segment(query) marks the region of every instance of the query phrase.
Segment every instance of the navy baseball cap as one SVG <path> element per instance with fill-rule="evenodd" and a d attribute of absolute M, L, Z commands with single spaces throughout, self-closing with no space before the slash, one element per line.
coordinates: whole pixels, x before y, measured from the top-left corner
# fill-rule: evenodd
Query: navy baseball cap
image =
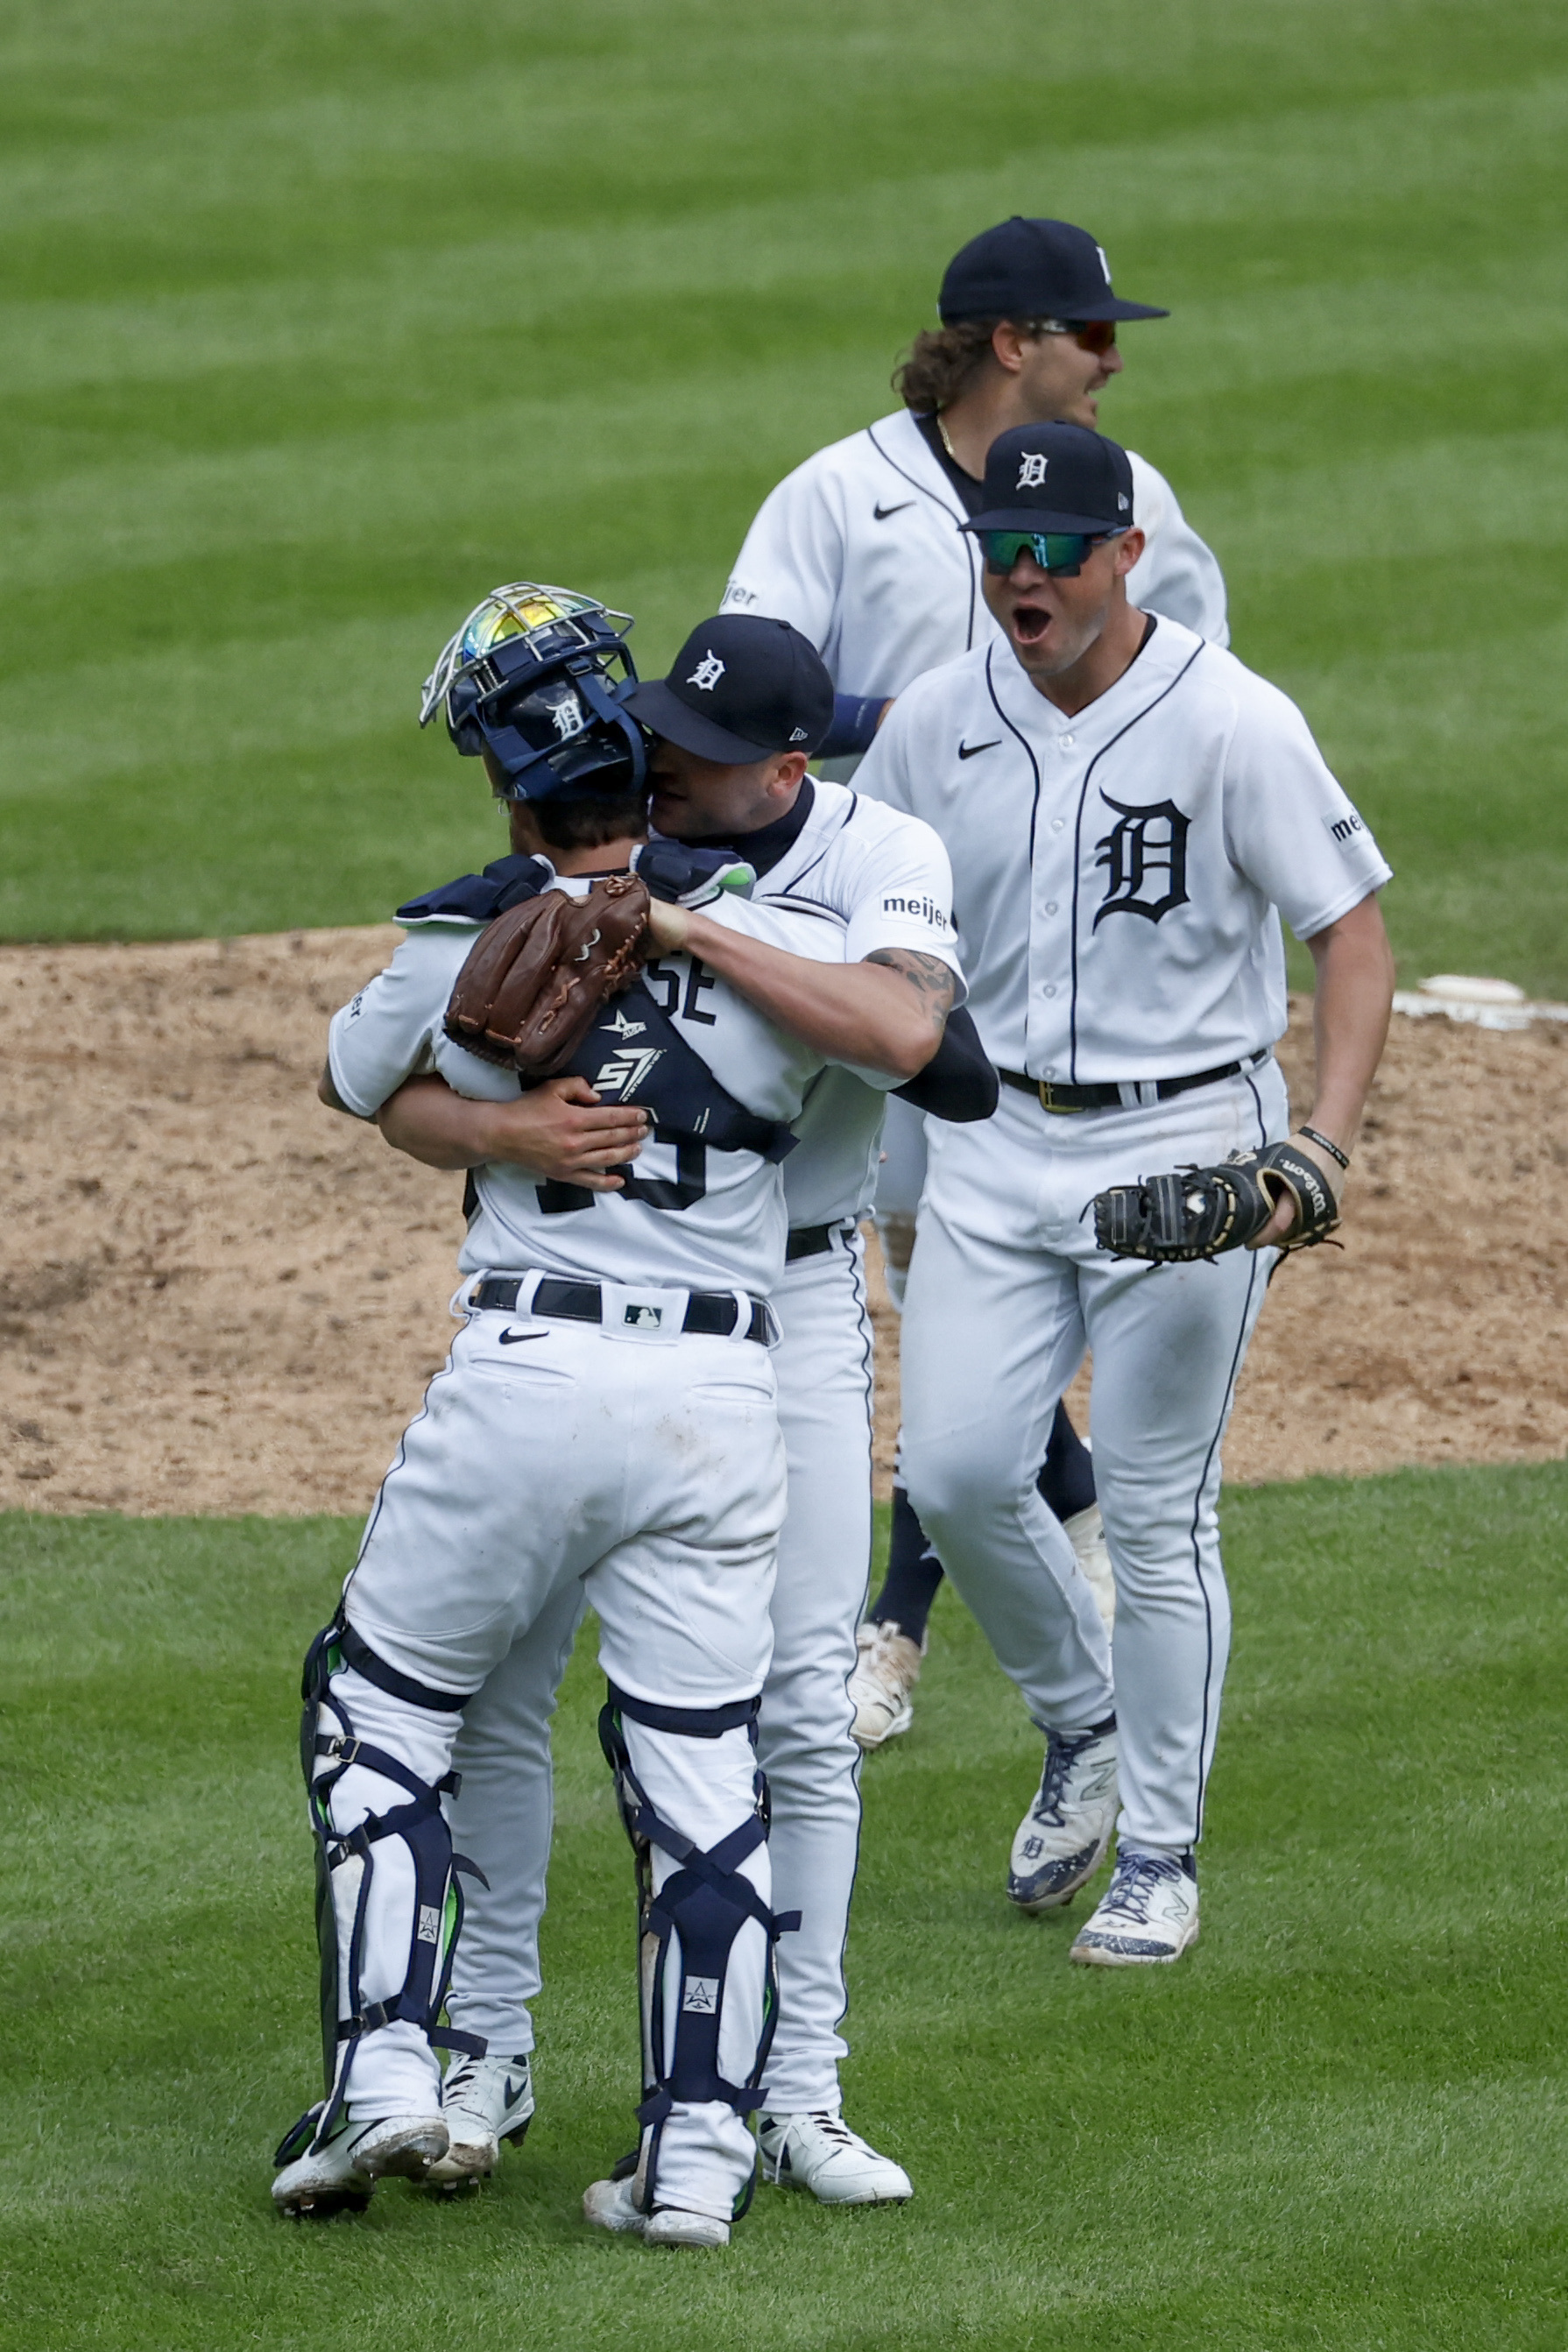
<path fill-rule="evenodd" d="M 972 319 L 1054 319 L 1072 322 L 1167 317 L 1169 311 L 1115 297 L 1105 251 L 1088 231 L 1062 221 L 1015 217 L 977 236 L 955 256 L 945 272 L 939 299 L 939 313 L 943 325 Z"/>
<path fill-rule="evenodd" d="M 1133 524 L 1132 473 L 1126 451 L 1108 438 L 1075 424 L 1058 422 L 1022 425 L 998 436 L 988 449 L 984 478 L 983 509 L 960 528 L 971 532 L 1005 530 L 1095 535 L 1125 530 Z"/>
<path fill-rule="evenodd" d="M 815 754 L 832 724 L 834 695 L 831 680 L 816 651 L 804 635 L 782 619 L 731 614 L 704 622 L 689 635 L 665 679 L 641 682 L 626 698 L 626 708 L 650 731 L 703 758 L 728 764 L 750 763 L 773 753 L 794 751 Z"/>

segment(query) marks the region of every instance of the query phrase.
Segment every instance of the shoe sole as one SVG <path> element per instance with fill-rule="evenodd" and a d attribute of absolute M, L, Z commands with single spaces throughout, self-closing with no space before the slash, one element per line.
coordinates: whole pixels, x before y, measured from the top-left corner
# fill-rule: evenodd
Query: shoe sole
<path fill-rule="evenodd" d="M 1117 1952 L 1102 1947 L 1076 1944 L 1069 1950 L 1068 1958 L 1075 1963 L 1102 1967 L 1135 1967 L 1173 1964 L 1199 1940 L 1199 1930 L 1195 1927 L 1192 1934 L 1174 1948 L 1167 1951 L 1141 1953 Z"/>
<path fill-rule="evenodd" d="M 812 2195 L 817 2202 L 828 2207 L 851 2207 L 863 2208 L 900 2205 L 912 2198 L 912 2187 L 899 2192 L 842 2195 L 831 2195 L 811 2189 L 806 2182 L 790 2179 L 780 2180 L 773 2175 L 773 2185 Z"/>
<path fill-rule="evenodd" d="M 521 2147 L 532 2118 L 531 2115 L 510 2129 L 499 2134 L 493 2156 L 485 2143 L 450 2141 L 447 2154 L 431 2167 L 426 2178 L 430 2185 L 449 2192 L 492 2177 L 499 2159 L 500 2147 L 505 2146 Z"/>
<path fill-rule="evenodd" d="M 763 2163 L 763 2178 L 765 2184 L 810 2195 L 826 2206 L 846 2206 L 867 2207 L 881 2205 L 897 2205 L 910 2200 L 913 2193 L 911 2183 L 900 2191 L 885 2194 L 880 2193 L 833 2195 L 813 2189 L 808 2182 L 794 2174 L 781 2174 L 775 2163 L 772 2163 L 764 2157 Z"/>
<path fill-rule="evenodd" d="M 706 2251 L 725 2248 L 730 2244 L 730 2229 L 727 2223 L 713 2221 L 703 2216 L 681 2216 L 679 2222 L 671 2210 L 656 2211 L 641 2233 L 644 2244 L 654 2247 L 682 2247 Z M 687 2229 L 693 2223 L 706 2225 L 700 2232 L 695 2230 L 687 2235 Z"/>
<path fill-rule="evenodd" d="M 432 2165 L 446 2155 L 449 2140 L 444 2124 L 424 2124 L 406 2127 L 363 2158 L 363 2169 L 373 2179 L 401 2178 L 421 2182 L 427 2178 Z"/>
<path fill-rule="evenodd" d="M 285 2200 L 274 2199 L 275 2210 L 284 2219 L 320 2221 L 330 2220 L 342 2214 L 362 2214 L 369 2210 L 372 2190 L 324 2187 L 319 2190 L 301 2190 Z"/>

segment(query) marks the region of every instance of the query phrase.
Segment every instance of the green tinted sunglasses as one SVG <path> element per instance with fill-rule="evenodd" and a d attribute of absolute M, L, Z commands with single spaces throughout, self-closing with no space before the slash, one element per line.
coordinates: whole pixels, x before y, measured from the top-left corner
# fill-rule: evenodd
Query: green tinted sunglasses
<path fill-rule="evenodd" d="M 1046 572 L 1061 576 L 1077 576 L 1089 550 L 1103 541 L 1123 535 L 1121 529 L 1090 534 L 1057 532 L 1038 533 L 992 530 L 980 534 L 987 571 L 1003 575 L 1009 573 L 1021 554 L 1027 552 Z"/>

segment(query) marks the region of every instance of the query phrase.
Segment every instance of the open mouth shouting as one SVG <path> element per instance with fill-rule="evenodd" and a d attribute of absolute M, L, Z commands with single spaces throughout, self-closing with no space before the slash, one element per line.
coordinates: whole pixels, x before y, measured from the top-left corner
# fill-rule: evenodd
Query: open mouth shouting
<path fill-rule="evenodd" d="M 1011 629 L 1016 642 L 1023 646 L 1036 646 L 1042 643 L 1051 627 L 1053 615 L 1042 605 L 1028 602 L 1021 602 L 1014 605 L 1011 616 Z"/>

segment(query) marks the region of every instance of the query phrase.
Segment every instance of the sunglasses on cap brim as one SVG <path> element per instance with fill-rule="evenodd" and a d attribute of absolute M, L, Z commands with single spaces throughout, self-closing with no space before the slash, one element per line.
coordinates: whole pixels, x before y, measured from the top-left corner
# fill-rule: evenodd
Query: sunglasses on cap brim
<path fill-rule="evenodd" d="M 1010 572 L 1021 555 L 1027 553 L 1044 572 L 1058 576 L 1077 576 L 1092 547 L 1125 534 L 1125 526 L 1096 533 L 1055 532 L 1035 533 L 1014 530 L 989 530 L 980 533 L 986 571 L 1002 576 Z"/>

